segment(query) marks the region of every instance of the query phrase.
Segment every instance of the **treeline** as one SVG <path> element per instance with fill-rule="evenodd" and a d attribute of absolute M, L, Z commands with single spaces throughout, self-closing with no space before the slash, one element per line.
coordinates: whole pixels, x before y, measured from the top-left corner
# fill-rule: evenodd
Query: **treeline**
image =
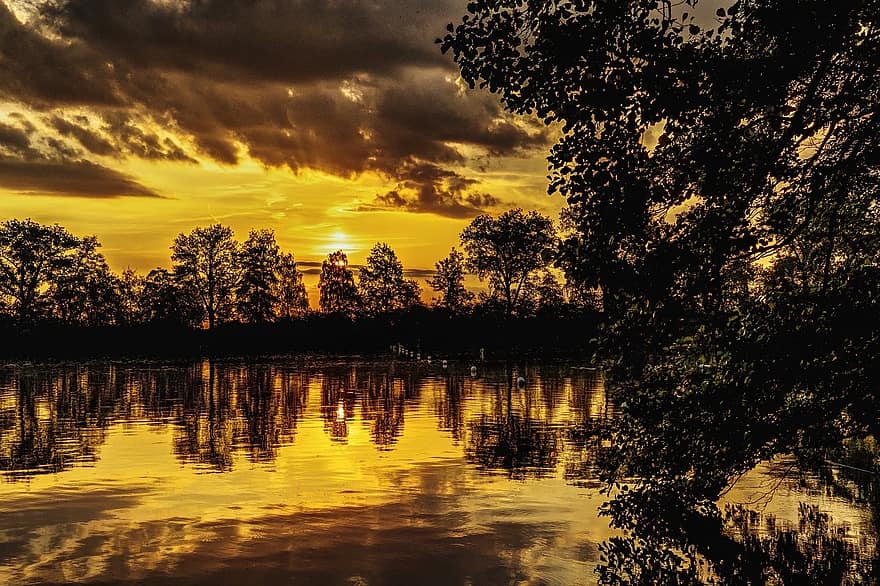
<path fill-rule="evenodd" d="M 15 219 L 0 224 L 0 326 L 6 334 L 0 353 L 31 353 L 53 339 L 58 346 L 77 344 L 100 353 L 131 350 L 146 354 L 158 343 L 181 350 L 211 346 L 241 353 L 298 350 L 357 351 L 400 341 L 421 346 L 462 346 L 461 338 L 491 346 L 513 346 L 524 342 L 522 334 L 528 332 L 530 347 L 565 344 L 564 323 L 594 322 L 597 305 L 594 292 L 561 282 L 551 268 L 559 241 L 552 221 L 541 214 L 515 209 L 496 217 L 478 216 L 461 234 L 461 247 L 436 263 L 433 276 L 423 282 L 434 294 L 429 305 L 422 302 L 422 284 L 408 277 L 393 248 L 383 242 L 374 245 L 356 276 L 344 251 L 333 252 L 323 261 L 318 284 L 319 307 L 312 309 L 295 255 L 280 248 L 272 230 L 251 230 L 244 242 L 237 240 L 230 227 L 217 224 L 178 234 L 171 246 L 171 269 L 157 268 L 143 275 L 131 270 L 112 272 L 95 236 L 77 237 L 60 226 Z M 465 286 L 465 276 L 470 272 L 487 282 L 488 289 L 476 294 Z M 570 341 L 590 336 L 573 328 Z M 530 320 L 537 323 L 504 326 L 501 322 Z"/>

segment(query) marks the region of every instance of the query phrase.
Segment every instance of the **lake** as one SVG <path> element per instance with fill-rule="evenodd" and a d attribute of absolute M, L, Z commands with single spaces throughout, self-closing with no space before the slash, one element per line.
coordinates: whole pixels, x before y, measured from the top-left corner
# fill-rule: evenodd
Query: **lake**
<path fill-rule="evenodd" d="M 598 511 L 605 500 L 597 470 L 609 441 L 592 432 L 617 416 L 598 371 L 567 362 L 427 362 L 309 357 L 240 361 L 90 363 L 55 365 L 12 364 L 0 367 L 0 584 L 131 582 L 141 584 L 595 584 L 601 543 L 618 534 Z M 785 459 L 764 464 L 741 478 L 722 499 L 760 509 L 750 529 L 760 534 L 803 531 L 803 507 L 815 507 L 832 516 L 836 533 L 857 553 L 874 551 L 875 531 L 870 510 L 856 495 L 830 489 L 815 476 L 794 473 Z"/>

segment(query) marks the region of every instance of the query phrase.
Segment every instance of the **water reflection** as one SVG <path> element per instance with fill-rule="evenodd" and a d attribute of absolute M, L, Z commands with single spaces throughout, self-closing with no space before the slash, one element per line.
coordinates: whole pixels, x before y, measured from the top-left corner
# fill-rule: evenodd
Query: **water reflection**
<path fill-rule="evenodd" d="M 252 362 L 44 365 L 0 367 L 0 550 L 0 583 L 130 580 L 145 583 L 241 582 L 502 584 L 513 583 L 682 583 L 714 580 L 719 583 L 761 583 L 769 577 L 782 583 L 805 578 L 827 584 L 845 576 L 871 581 L 877 578 L 875 479 L 842 468 L 803 473 L 789 463 L 776 463 L 745 475 L 719 506 L 682 495 L 683 486 L 653 482 L 638 491 L 608 498 L 602 476 L 615 464 L 613 442 L 621 440 L 616 408 L 606 398 L 601 374 L 576 364 L 482 363 L 474 376 L 468 364 L 443 367 L 411 362 L 300 360 Z M 633 520 L 628 532 L 611 529 L 600 508 Z"/>

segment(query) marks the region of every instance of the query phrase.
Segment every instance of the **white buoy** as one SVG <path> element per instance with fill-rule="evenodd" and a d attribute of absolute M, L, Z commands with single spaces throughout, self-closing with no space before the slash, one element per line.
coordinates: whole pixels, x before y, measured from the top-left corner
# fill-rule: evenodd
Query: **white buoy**
<path fill-rule="evenodd" d="M 521 389 L 525 387 L 526 383 L 526 381 L 524 377 L 520 376 L 517 380 L 517 387 Z"/>
<path fill-rule="evenodd" d="M 470 369 L 470 373 L 472 377 L 475 377 L 477 373 L 477 369 L 476 366 L 471 366 Z"/>
<path fill-rule="evenodd" d="M 484 348 L 480 348 L 480 360 L 483 361 L 485 360 L 485 350 Z"/>
<path fill-rule="evenodd" d="M 442 360 L 442 368 L 445 369 L 446 369 L 448 365 L 447 360 L 443 359 L 445 360 Z"/>
<path fill-rule="evenodd" d="M 421 360 L 421 354 L 419 351 L 416 356 L 417 360 Z"/>

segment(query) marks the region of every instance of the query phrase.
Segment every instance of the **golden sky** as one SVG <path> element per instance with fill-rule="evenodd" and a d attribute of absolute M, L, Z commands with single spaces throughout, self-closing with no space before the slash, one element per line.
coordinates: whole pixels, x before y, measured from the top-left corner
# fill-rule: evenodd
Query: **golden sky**
<path fill-rule="evenodd" d="M 555 218 L 563 203 L 559 196 L 546 196 L 546 155 L 552 137 L 541 123 L 507 115 L 492 95 L 463 88 L 452 60 L 441 54 L 433 40 L 464 13 L 465 1 L 269 0 L 0 0 L 0 219 L 29 217 L 44 223 L 60 223 L 76 234 L 97 234 L 112 268 L 144 271 L 169 264 L 169 245 L 177 233 L 214 222 L 228 224 L 242 240 L 251 228 L 273 228 L 281 245 L 302 261 L 316 261 L 337 247 L 346 250 L 357 265 L 375 241 L 389 242 L 409 269 L 428 269 L 449 250 L 468 221 L 481 212 L 496 213 L 515 206 L 538 209 Z"/>

